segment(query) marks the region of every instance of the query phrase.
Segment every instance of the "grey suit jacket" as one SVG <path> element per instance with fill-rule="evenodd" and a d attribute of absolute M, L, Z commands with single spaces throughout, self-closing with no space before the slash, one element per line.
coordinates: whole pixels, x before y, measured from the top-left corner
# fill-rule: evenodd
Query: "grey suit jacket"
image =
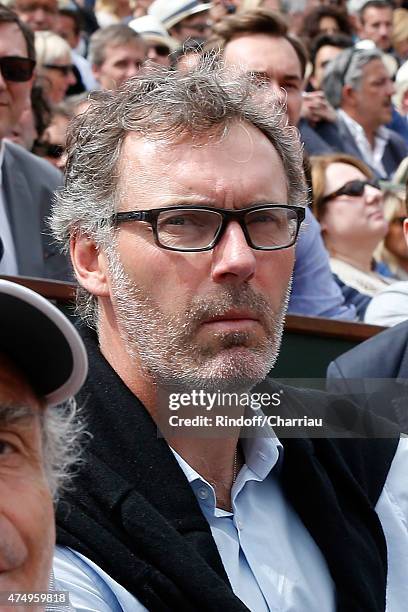
<path fill-rule="evenodd" d="M 327 390 L 332 393 L 337 392 L 350 397 L 355 402 L 363 407 L 371 410 L 376 414 L 397 423 L 403 433 L 408 433 L 408 320 L 385 331 L 362 343 L 340 356 L 329 365 L 328 371 Z"/>
<path fill-rule="evenodd" d="M 336 151 L 343 152 L 358 158 L 362 159 L 361 154 L 356 144 L 352 135 L 342 118 L 338 117 L 336 124 L 332 124 L 329 131 L 327 128 L 327 123 L 321 121 L 321 125 L 317 124 L 316 131 L 321 138 Z M 403 138 L 398 134 L 392 130 L 384 128 L 387 132 L 388 136 L 388 142 L 385 148 L 383 156 L 381 160 L 388 176 L 378 178 L 386 178 L 390 177 L 398 167 L 400 163 L 408 154 L 408 147 Z M 337 128 L 335 131 L 333 125 Z M 373 168 L 374 174 L 377 174 Z"/>
<path fill-rule="evenodd" d="M 47 162 L 31 154 L 19 146 L 6 142 L 2 171 L 3 175 L 3 184 L 6 208 L 15 245 L 19 275 L 62 280 L 72 280 L 71 268 L 67 258 L 60 253 L 51 236 L 47 221 L 50 214 L 54 190 L 62 184 L 62 176 L 60 172 Z"/>

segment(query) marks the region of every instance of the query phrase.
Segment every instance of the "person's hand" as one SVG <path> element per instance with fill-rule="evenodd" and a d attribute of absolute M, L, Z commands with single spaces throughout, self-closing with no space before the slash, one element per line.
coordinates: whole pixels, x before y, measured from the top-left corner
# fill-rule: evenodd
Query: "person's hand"
<path fill-rule="evenodd" d="M 313 92 L 304 92 L 302 102 L 301 117 L 307 119 L 312 125 L 322 121 L 335 122 L 337 117 L 335 110 L 329 103 L 326 98 L 323 91 L 315 91 Z"/>

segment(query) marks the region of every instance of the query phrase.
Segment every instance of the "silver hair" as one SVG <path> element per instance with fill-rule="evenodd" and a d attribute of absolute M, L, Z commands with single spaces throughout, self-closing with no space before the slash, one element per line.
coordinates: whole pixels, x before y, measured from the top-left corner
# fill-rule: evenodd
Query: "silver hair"
<path fill-rule="evenodd" d="M 382 53 L 377 49 L 358 49 L 351 47 L 338 54 L 326 67 L 322 86 L 327 99 L 334 108 L 338 108 L 341 106 L 343 89 L 344 85 L 350 85 L 353 89 L 358 90 L 361 85 L 364 67 L 372 61 L 378 59 L 382 60 Z"/>
<path fill-rule="evenodd" d="M 106 250 L 114 241 L 112 216 L 119 201 L 119 174 L 118 165 L 124 140 L 130 131 L 146 139 L 174 143 L 187 136 L 198 141 L 216 137 L 222 138 L 232 124 L 238 121 L 246 122 L 258 128 L 270 141 L 282 161 L 286 176 L 289 203 L 305 205 L 307 201 L 307 190 L 302 167 L 303 157 L 302 148 L 296 128 L 287 126 L 285 110 L 280 102 L 261 96 L 249 77 L 232 73 L 218 64 L 212 57 L 202 61 L 198 67 L 187 74 L 159 67 L 130 79 L 117 91 L 96 92 L 87 111 L 73 120 L 68 138 L 68 153 L 64 187 L 58 193 L 52 214 L 51 225 L 54 236 L 62 247 L 68 250 L 71 236 L 80 232 L 92 238 L 98 247 Z M 91 325 L 96 326 L 96 312 L 94 299 L 80 290 L 77 305 L 79 314 Z"/>
<path fill-rule="evenodd" d="M 62 405 L 45 409 L 41 416 L 43 453 L 45 474 L 55 502 L 62 492 L 70 488 L 71 482 L 75 475 L 75 470 L 79 467 L 81 460 L 81 448 L 85 437 L 84 426 L 80 418 L 80 414 L 75 399 L 71 399 Z"/>

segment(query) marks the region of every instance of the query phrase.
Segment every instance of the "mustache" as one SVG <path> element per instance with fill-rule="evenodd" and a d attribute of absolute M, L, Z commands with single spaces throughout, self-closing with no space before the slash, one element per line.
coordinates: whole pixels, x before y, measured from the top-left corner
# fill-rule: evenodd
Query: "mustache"
<path fill-rule="evenodd" d="M 260 295 L 248 285 L 239 286 L 224 286 L 218 293 L 203 297 L 196 297 L 191 300 L 186 316 L 186 320 L 183 326 L 185 333 L 193 332 L 204 322 L 212 318 L 222 316 L 232 309 L 250 311 L 268 330 L 272 327 L 271 320 L 276 313 L 273 311 L 269 302 L 264 296 Z"/>

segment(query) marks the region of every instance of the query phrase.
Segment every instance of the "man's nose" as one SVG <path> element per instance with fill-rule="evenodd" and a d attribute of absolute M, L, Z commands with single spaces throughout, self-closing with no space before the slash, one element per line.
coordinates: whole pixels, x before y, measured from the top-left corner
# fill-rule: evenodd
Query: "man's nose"
<path fill-rule="evenodd" d="M 77 81 L 77 79 L 73 71 L 74 70 L 70 70 L 67 75 L 67 80 L 69 85 L 75 85 Z"/>
<path fill-rule="evenodd" d="M 150 47 L 147 51 L 147 58 L 150 60 L 154 61 L 156 60 L 158 56 L 155 48 L 154 47 Z"/>
<path fill-rule="evenodd" d="M 269 81 L 269 90 L 273 95 L 278 100 L 282 102 L 286 102 L 286 98 L 287 96 L 286 91 L 282 88 L 278 82 L 273 79 Z"/>
<path fill-rule="evenodd" d="M 237 221 L 230 221 L 220 241 L 213 250 L 212 279 L 216 282 L 235 282 L 238 284 L 248 281 L 254 276 L 256 269 L 256 256 L 255 252 L 248 244 L 242 229 Z"/>
<path fill-rule="evenodd" d="M 388 84 L 388 95 L 393 96 L 396 91 L 396 89 L 394 83 L 391 79 L 389 79 Z"/>
<path fill-rule="evenodd" d="M 126 73 L 126 79 L 130 78 L 137 75 L 140 71 L 142 66 L 139 63 L 135 62 L 128 65 Z"/>

